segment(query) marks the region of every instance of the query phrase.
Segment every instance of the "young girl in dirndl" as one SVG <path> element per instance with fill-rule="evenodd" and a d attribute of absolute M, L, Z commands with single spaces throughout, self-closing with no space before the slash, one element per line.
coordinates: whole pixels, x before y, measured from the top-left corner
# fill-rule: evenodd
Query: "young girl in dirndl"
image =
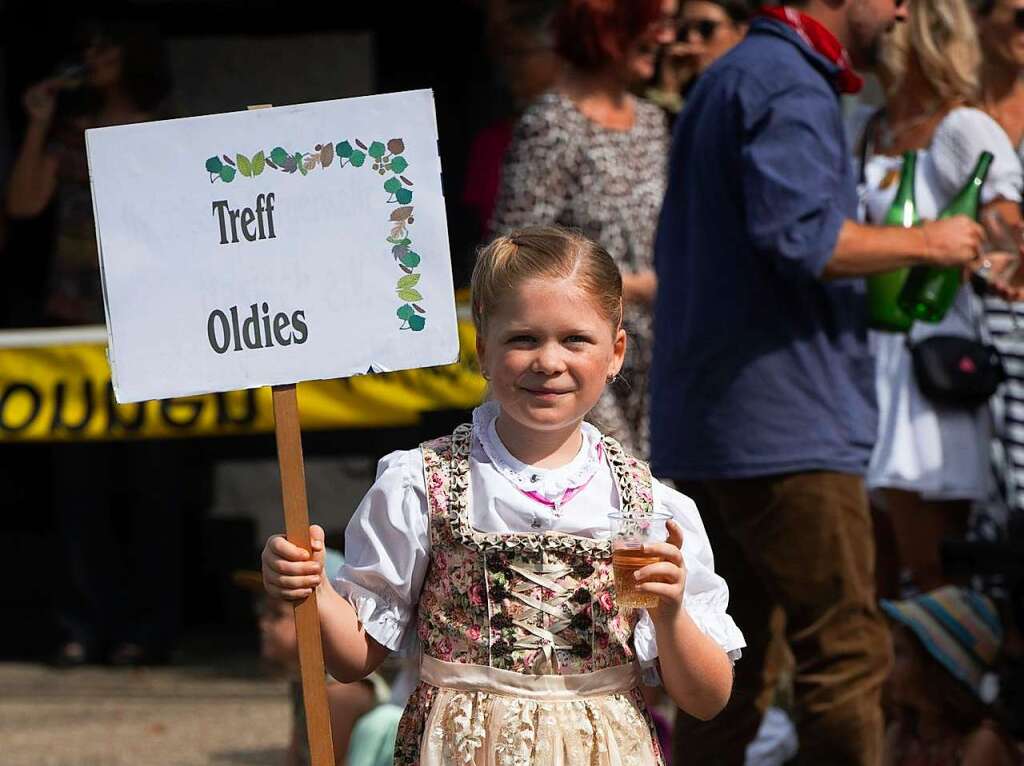
<path fill-rule="evenodd" d="M 731 690 L 732 664 L 745 642 L 727 612 L 728 586 L 713 570 L 712 552 L 694 502 L 652 478 L 648 467 L 583 420 L 622 365 L 627 340 L 622 327 L 621 276 L 606 250 L 580 235 L 557 228 L 533 228 L 497 239 L 481 252 L 473 276 L 473 311 L 481 369 L 490 383 L 491 399 L 451 434 L 383 458 L 375 482 L 347 526 L 345 565 L 332 585 L 322 575 L 323 531 L 312 526 L 313 557 L 281 536 L 271 537 L 263 552 L 263 575 L 269 593 L 298 602 L 316 591 L 328 670 L 340 681 L 358 680 L 371 672 L 393 651 L 420 656 L 420 681 L 409 700 L 397 737 L 396 765 L 654 766 L 664 763 L 639 686 L 659 681 L 682 711 L 710 719 L 726 704 Z M 658 512 L 669 514 L 667 541 L 645 545 L 644 552 L 658 561 L 635 571 L 638 590 L 658 597 L 655 609 L 631 609 L 616 603 L 608 514 L 615 511 L 639 520 Z"/>

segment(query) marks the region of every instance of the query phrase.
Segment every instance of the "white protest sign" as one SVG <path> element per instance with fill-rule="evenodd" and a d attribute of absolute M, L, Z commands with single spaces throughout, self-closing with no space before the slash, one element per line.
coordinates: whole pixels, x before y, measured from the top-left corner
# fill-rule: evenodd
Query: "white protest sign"
<path fill-rule="evenodd" d="M 432 92 L 425 90 L 293 106 L 87 130 L 86 137 L 106 307 L 113 386 L 120 403 L 452 363 L 458 356 L 458 337 Z"/>

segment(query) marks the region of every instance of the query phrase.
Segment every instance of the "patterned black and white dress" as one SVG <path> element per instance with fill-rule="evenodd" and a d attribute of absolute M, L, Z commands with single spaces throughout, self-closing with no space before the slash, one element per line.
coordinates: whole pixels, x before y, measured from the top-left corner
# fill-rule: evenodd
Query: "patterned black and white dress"
<path fill-rule="evenodd" d="M 540 96 L 520 118 L 505 160 L 501 184 L 491 229 L 497 235 L 526 226 L 555 224 L 576 229 L 605 246 L 624 274 L 652 269 L 654 235 L 666 185 L 669 140 L 662 113 L 656 105 L 637 99 L 635 124 L 628 130 L 607 129 L 584 116 L 568 96 L 552 91 Z M 630 452 L 644 458 L 648 452 L 648 372 L 651 358 L 652 320 L 650 311 L 634 305 L 627 307 L 624 324 L 630 340 L 620 382 L 610 386 L 589 417 L 606 433 L 616 438 Z"/>

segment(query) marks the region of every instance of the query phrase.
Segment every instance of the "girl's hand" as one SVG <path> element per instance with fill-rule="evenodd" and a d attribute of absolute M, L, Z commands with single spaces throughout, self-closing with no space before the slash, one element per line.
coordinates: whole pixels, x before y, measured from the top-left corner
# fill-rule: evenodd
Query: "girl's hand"
<path fill-rule="evenodd" d="M 643 567 L 635 572 L 634 576 L 638 584 L 638 590 L 657 595 L 660 600 L 659 606 L 650 612 L 654 620 L 673 618 L 681 610 L 687 573 L 682 554 L 683 536 L 682 530 L 678 523 L 670 519 L 667 523 L 668 542 L 643 545 L 642 551 L 646 554 L 657 556 L 662 559 L 660 562 Z"/>
<path fill-rule="evenodd" d="M 315 588 L 321 587 L 326 580 L 323 576 L 325 556 L 324 530 L 316 525 L 310 525 L 310 532 L 312 555 L 304 549 L 290 542 L 282 535 L 275 535 L 268 539 L 262 554 L 262 566 L 263 584 L 269 597 L 293 601 L 300 601 L 310 596 Z"/>

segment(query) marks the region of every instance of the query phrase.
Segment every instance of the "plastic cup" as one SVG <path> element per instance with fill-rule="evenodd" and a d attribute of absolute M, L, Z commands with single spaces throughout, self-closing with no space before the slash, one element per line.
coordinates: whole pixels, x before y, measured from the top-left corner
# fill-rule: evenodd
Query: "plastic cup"
<path fill-rule="evenodd" d="M 608 514 L 612 546 L 612 560 L 617 602 L 621 607 L 650 609 L 657 606 L 659 600 L 656 595 L 639 590 L 634 575 L 637 570 L 660 561 L 660 557 L 644 552 L 643 546 L 666 541 L 668 536 L 666 523 L 673 517 L 669 513 L 657 512 L 638 518 L 618 512 Z"/>

